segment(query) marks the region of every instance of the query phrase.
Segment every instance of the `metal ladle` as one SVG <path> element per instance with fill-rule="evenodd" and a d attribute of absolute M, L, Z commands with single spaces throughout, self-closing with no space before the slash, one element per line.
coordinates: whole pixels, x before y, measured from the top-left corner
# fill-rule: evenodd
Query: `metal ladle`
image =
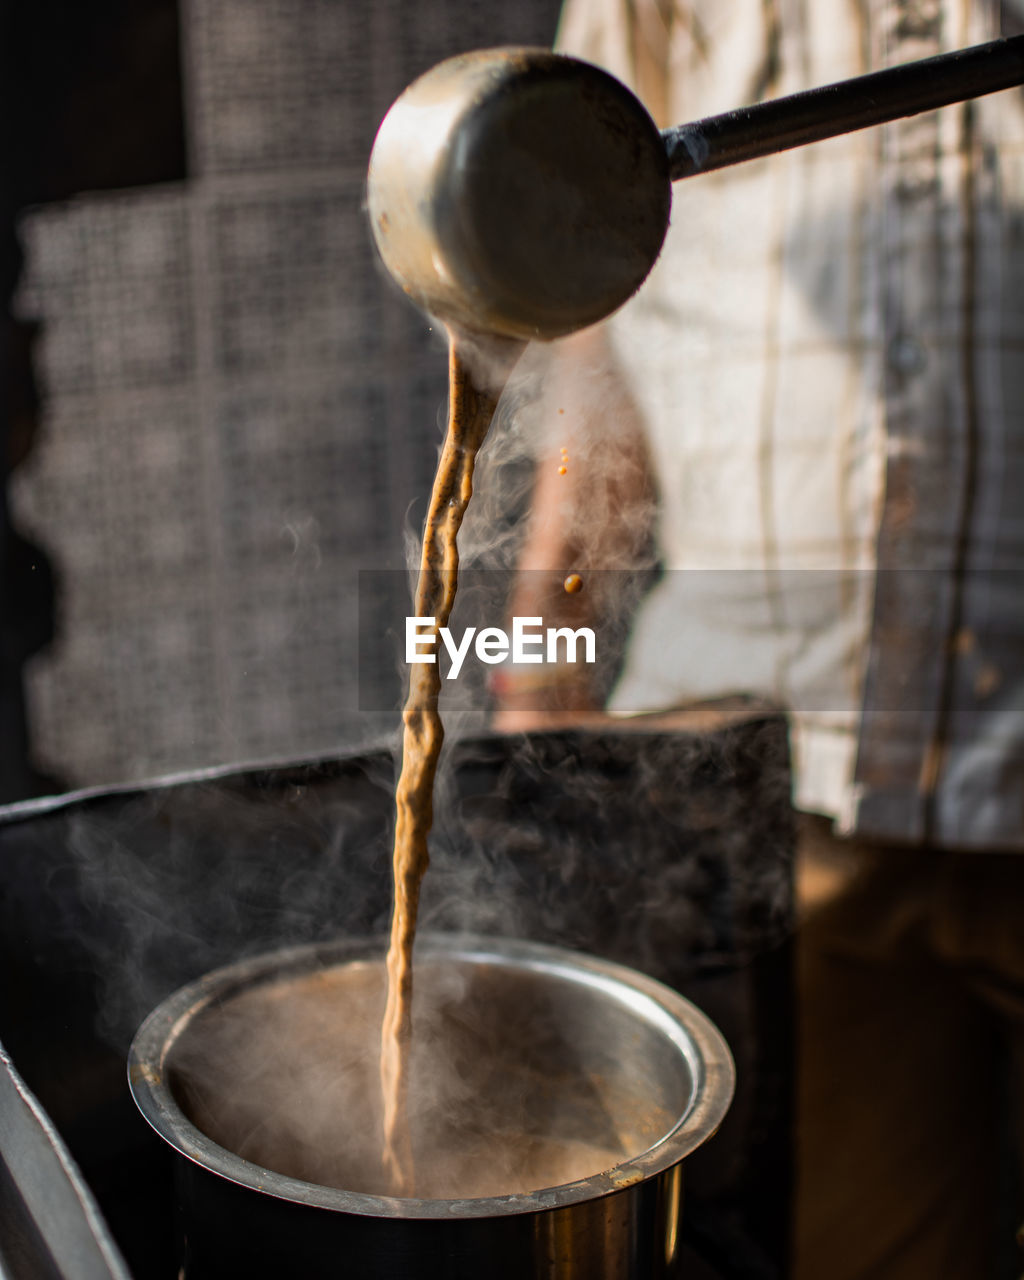
<path fill-rule="evenodd" d="M 588 326 L 611 314 L 638 289 L 658 258 L 668 225 L 673 181 L 1024 83 L 1024 35 L 918 61 L 659 132 L 640 101 L 616 79 L 590 64 L 542 49 L 499 49 L 474 52 L 444 61 L 412 84 L 387 113 L 375 141 L 368 174 L 368 210 L 375 239 L 386 266 L 416 303 L 454 329 L 521 339 L 552 339 Z"/>

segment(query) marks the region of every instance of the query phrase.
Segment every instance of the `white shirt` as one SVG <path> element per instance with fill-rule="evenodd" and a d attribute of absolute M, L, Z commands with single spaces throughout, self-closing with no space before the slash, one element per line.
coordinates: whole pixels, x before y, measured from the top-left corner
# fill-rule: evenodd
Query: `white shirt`
<path fill-rule="evenodd" d="M 626 715 L 741 689 L 778 698 L 791 709 L 796 803 L 864 836 L 959 846 L 1024 847 L 1024 190 L 1024 95 L 1014 90 L 676 184 L 671 230 L 661 260 L 640 294 L 609 322 L 611 339 L 645 423 L 661 496 L 659 543 L 666 574 L 641 607 L 611 711 Z M 560 44 L 631 82 L 664 126 L 996 37 L 1005 18 L 998 4 L 950 0 L 815 0 L 814 5 L 782 2 L 776 30 L 759 0 L 567 0 Z"/>

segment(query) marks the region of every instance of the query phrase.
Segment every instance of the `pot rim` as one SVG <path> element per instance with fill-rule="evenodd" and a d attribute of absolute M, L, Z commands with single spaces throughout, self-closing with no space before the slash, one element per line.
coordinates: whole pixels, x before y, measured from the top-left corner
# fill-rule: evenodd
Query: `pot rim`
<path fill-rule="evenodd" d="M 165 1068 L 169 1053 L 193 1020 L 210 1005 L 275 977 L 294 976 L 341 963 L 382 963 L 387 940 L 363 938 L 300 946 L 257 955 L 214 970 L 170 995 L 146 1018 L 133 1040 L 128 1055 L 128 1085 L 141 1114 L 162 1139 L 187 1160 L 235 1184 L 277 1198 L 329 1210 L 370 1217 L 445 1220 L 516 1215 L 557 1208 L 613 1194 L 658 1175 L 684 1159 L 716 1132 L 730 1106 L 735 1086 L 735 1066 L 724 1036 L 705 1014 L 673 989 L 635 970 L 595 956 L 545 944 L 471 934 L 422 934 L 417 936 L 417 956 L 439 955 L 473 964 L 513 964 L 516 968 L 546 973 L 599 990 L 641 1015 L 670 1039 L 686 1061 L 692 1083 L 689 1105 L 673 1127 L 647 1150 L 605 1172 L 559 1186 L 526 1193 L 468 1199 L 437 1200 L 388 1197 L 341 1190 L 286 1176 L 255 1164 L 217 1144 L 196 1127 L 179 1106 L 168 1083 Z"/>

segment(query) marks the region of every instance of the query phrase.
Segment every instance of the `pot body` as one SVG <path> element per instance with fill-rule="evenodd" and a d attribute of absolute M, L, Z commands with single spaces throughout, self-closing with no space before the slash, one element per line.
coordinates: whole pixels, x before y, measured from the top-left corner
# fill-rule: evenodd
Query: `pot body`
<path fill-rule="evenodd" d="M 380 1218 L 327 1210 L 241 1187 L 179 1156 L 176 1172 L 183 1280 L 222 1280 L 226 1277 L 278 1280 L 295 1275 L 307 1280 L 501 1280 L 657 1280 L 685 1275 L 678 1230 L 682 1208 L 683 1183 L 681 1166 L 614 1194 L 558 1209 L 487 1218 L 414 1219 Z"/>
<path fill-rule="evenodd" d="M 378 1028 L 384 991 L 380 941 L 350 942 L 259 957 L 210 975 L 173 996 L 151 1015 L 132 1044 L 131 1089 L 144 1115 L 178 1154 L 177 1180 L 184 1280 L 231 1276 L 425 1280 L 488 1277 L 522 1280 L 627 1280 L 681 1275 L 682 1160 L 716 1130 L 732 1098 L 733 1066 L 724 1040 L 702 1013 L 662 984 L 609 962 L 529 942 L 440 936 L 423 938 L 417 949 L 411 1130 L 416 1161 L 416 1199 L 390 1195 L 379 1152 Z"/>

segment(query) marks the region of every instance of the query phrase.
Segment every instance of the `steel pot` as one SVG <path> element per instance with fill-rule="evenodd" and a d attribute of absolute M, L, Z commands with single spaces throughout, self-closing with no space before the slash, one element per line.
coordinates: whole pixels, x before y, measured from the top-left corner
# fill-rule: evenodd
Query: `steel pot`
<path fill-rule="evenodd" d="M 532 943 L 437 935 L 417 942 L 413 1139 L 420 1199 L 395 1199 L 380 1182 L 377 1037 L 383 998 L 382 944 L 363 940 L 269 954 L 222 969 L 177 992 L 151 1014 L 131 1045 L 130 1088 L 144 1116 L 176 1153 L 185 1280 L 230 1276 L 383 1277 L 545 1278 L 601 1280 L 679 1275 L 683 1159 L 714 1133 L 729 1106 L 734 1084 L 733 1062 L 721 1034 L 695 1006 L 653 979 L 602 960 Z"/>

